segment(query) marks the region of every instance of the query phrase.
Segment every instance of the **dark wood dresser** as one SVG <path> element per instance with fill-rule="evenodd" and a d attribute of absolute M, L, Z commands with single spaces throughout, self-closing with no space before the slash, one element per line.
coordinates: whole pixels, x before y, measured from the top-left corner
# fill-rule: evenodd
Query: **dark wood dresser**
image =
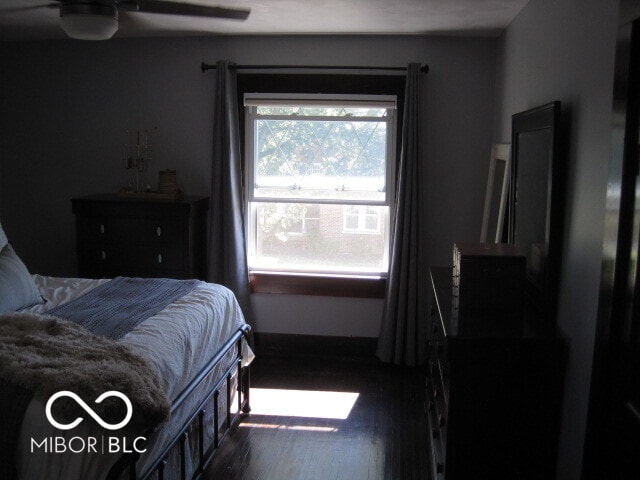
<path fill-rule="evenodd" d="M 193 278 L 206 279 L 206 215 L 209 201 L 207 197 L 185 197 L 178 201 L 135 199 L 107 194 L 72 198 L 72 210 L 76 217 L 77 254 L 78 258 L 78 276 L 89 278 L 110 278 L 118 276 L 142 277 Z"/>
<path fill-rule="evenodd" d="M 562 376 L 561 343 L 558 338 L 537 334 L 529 325 L 531 319 L 526 319 L 519 332 L 498 333 L 487 329 L 487 333 L 467 335 L 460 329 L 452 304 L 452 269 L 448 267 L 432 267 L 430 271 L 432 284 L 431 331 L 430 335 L 426 400 L 425 406 L 429 430 L 429 448 L 433 480 L 533 479 L 554 479 Z"/>

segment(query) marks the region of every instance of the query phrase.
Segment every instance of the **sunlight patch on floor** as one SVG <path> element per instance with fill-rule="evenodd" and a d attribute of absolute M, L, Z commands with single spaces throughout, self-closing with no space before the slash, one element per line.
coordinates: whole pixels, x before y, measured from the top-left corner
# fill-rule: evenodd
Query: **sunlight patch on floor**
<path fill-rule="evenodd" d="M 242 422 L 238 424 L 241 427 L 258 429 L 279 430 L 302 431 L 310 432 L 331 433 L 338 432 L 338 428 L 334 427 L 317 426 L 307 425 L 290 425 L 272 424 L 260 423 Z"/>
<path fill-rule="evenodd" d="M 272 389 L 252 388 L 250 394 L 251 414 L 260 415 L 334 419 L 347 419 L 360 394 L 353 392 L 312 391 L 304 390 Z"/>

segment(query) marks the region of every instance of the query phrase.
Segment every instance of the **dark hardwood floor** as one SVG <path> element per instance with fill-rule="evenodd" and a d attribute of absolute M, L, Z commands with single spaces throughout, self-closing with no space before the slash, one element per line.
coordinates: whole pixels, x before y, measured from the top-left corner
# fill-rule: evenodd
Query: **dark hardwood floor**
<path fill-rule="evenodd" d="M 416 368 L 403 368 L 382 364 L 374 359 L 314 356 L 285 358 L 258 356 L 252 367 L 252 384 L 255 394 L 252 401 L 253 412 L 229 433 L 204 475 L 204 480 L 392 480 L 429 479 L 425 420 L 423 408 L 424 394 L 424 370 Z M 297 391 L 306 391 L 309 399 L 321 403 L 309 412 L 299 412 L 285 401 Z M 269 406 L 264 394 L 277 394 L 275 408 L 282 411 L 264 412 Z M 338 411 L 333 415 L 333 401 L 347 410 L 348 415 Z M 355 399 L 355 403 L 349 412 L 349 404 L 341 405 L 347 400 Z M 345 397 L 327 392 L 350 392 Z"/>

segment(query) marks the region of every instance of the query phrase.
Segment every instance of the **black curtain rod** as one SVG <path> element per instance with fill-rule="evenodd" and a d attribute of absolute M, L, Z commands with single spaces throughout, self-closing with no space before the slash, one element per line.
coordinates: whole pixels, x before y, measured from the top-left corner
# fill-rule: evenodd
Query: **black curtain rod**
<path fill-rule="evenodd" d="M 266 70 L 305 69 L 326 70 L 360 70 L 383 71 L 406 71 L 407 67 L 390 67 L 368 66 L 334 66 L 302 65 L 241 65 L 230 64 L 229 69 Z M 201 69 L 203 73 L 211 69 L 216 69 L 216 65 L 203 62 L 201 64 Z M 429 66 L 425 64 L 421 66 L 420 71 L 425 74 L 429 71 Z"/>

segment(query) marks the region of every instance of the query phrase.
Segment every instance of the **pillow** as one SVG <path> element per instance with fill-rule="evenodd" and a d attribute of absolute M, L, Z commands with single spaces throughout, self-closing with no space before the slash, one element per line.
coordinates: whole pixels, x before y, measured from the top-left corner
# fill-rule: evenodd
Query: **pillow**
<path fill-rule="evenodd" d="M 2 228 L 1 223 L 0 226 L 0 252 L 8 243 L 8 239 L 5 233 Z"/>
<path fill-rule="evenodd" d="M 32 277 L 24 264 L 17 255 L 9 243 L 0 252 L 0 314 L 4 313 L 13 312 L 42 302 L 38 289 Z"/>

